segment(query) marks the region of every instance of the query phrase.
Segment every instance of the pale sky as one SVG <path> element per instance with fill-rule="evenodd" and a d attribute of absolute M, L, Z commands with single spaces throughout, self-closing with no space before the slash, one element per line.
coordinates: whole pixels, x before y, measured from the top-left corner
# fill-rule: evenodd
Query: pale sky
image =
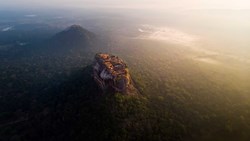
<path fill-rule="evenodd" d="M 250 0 L 0 0 L 1 7 L 2 6 L 20 6 L 24 7 L 37 6 L 47 6 L 54 7 L 52 6 L 61 7 L 79 7 L 92 6 L 103 7 L 124 8 L 153 8 L 166 9 L 170 8 L 189 9 L 209 9 L 213 8 L 218 9 L 250 9 Z"/>

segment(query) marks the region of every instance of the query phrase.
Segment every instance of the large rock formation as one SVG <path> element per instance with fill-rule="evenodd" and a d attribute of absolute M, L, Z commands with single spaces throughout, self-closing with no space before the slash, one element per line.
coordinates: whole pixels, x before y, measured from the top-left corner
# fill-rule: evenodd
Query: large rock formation
<path fill-rule="evenodd" d="M 121 59 L 116 56 L 108 54 L 104 54 L 100 53 L 101 54 L 96 54 L 95 59 L 95 63 L 93 67 L 94 73 L 94 78 L 97 83 L 101 89 L 105 91 L 106 90 L 109 88 L 111 88 L 117 92 L 119 92 L 125 94 L 135 94 L 138 92 L 137 91 L 133 85 L 133 83 L 127 66 L 125 62 Z"/>

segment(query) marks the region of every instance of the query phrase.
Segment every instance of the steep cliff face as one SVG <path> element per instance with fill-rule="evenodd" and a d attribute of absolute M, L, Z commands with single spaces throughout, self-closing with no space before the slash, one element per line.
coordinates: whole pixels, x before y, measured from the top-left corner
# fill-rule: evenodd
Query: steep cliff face
<path fill-rule="evenodd" d="M 105 91 L 106 89 L 111 88 L 117 92 L 119 92 L 125 94 L 135 94 L 138 92 L 137 91 L 133 85 L 133 83 L 131 77 L 129 73 L 129 70 L 126 64 L 123 60 L 118 57 L 113 55 L 100 53 L 101 54 L 96 54 L 95 58 L 95 62 L 93 67 L 94 73 L 94 78 L 97 83 L 101 89 Z"/>

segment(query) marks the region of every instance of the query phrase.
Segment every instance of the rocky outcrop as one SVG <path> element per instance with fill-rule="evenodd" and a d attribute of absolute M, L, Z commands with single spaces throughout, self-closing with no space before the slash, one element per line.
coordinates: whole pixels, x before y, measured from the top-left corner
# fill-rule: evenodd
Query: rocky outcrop
<path fill-rule="evenodd" d="M 96 54 L 95 58 L 95 62 L 93 67 L 94 73 L 94 78 L 100 88 L 105 91 L 106 90 L 110 88 L 112 88 L 114 91 L 119 92 L 125 94 L 135 94 L 138 92 L 137 91 L 133 84 L 131 77 L 129 73 L 129 70 L 126 64 L 123 60 L 116 56 L 108 54 L 98 53 L 100 54 Z"/>

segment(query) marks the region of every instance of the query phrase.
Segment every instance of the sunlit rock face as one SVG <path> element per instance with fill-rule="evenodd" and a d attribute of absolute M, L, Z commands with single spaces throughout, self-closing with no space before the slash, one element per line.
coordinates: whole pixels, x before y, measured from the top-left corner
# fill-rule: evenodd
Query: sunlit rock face
<path fill-rule="evenodd" d="M 100 54 L 96 54 L 95 58 L 95 62 L 93 66 L 94 74 L 94 78 L 100 88 L 105 91 L 106 90 L 111 87 L 114 91 L 119 92 L 125 94 L 136 94 L 137 92 L 133 84 L 128 68 L 126 64 L 123 60 L 116 56 L 108 54 L 98 53 Z"/>

